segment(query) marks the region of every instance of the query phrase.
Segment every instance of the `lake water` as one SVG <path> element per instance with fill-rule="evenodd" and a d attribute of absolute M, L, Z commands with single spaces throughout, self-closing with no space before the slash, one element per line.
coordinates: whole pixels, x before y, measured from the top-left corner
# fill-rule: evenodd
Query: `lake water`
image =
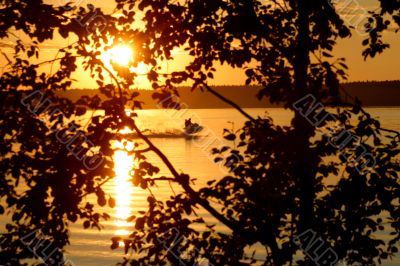
<path fill-rule="evenodd" d="M 218 179 L 226 174 L 226 170 L 222 167 L 213 163 L 213 158 L 210 154 L 210 149 L 223 143 L 222 134 L 224 128 L 239 128 L 246 119 L 234 109 L 198 109 L 178 111 L 148 110 L 141 111 L 139 116 L 141 129 L 155 129 L 159 132 L 176 132 L 182 129 L 185 118 L 192 117 L 193 121 L 205 126 L 203 137 L 196 140 L 190 141 L 183 138 L 157 138 L 151 139 L 170 159 L 178 171 L 188 173 L 193 178 L 197 178 L 198 187 L 211 179 Z M 115 153 L 115 164 L 116 178 L 109 182 L 105 187 L 106 192 L 116 198 L 116 207 L 112 209 L 103 209 L 113 215 L 111 219 L 103 224 L 105 229 L 99 231 L 95 229 L 83 229 L 82 223 L 77 223 L 72 226 L 71 246 L 67 248 L 67 256 L 76 266 L 110 266 L 122 261 L 124 249 L 110 250 L 110 237 L 117 235 L 125 235 L 133 230 L 132 225 L 125 222 L 125 219 L 141 210 L 146 210 L 148 191 L 133 187 L 128 174 L 133 161 L 122 150 Z M 371 114 L 381 119 L 382 126 L 400 131 L 400 108 L 366 108 Z M 292 116 L 291 112 L 278 108 L 267 110 L 276 123 L 283 125 L 289 123 Z M 170 196 L 172 192 L 167 182 L 151 190 L 157 198 L 162 199 Z M 265 109 L 246 109 L 247 112 L 254 116 L 265 114 Z M 152 154 L 148 154 L 148 158 L 158 166 L 161 162 Z M 400 259 L 396 257 L 394 261 L 384 264 L 387 265 L 400 265 Z M 161 166 L 160 175 L 170 176 L 166 168 Z M 206 220 L 212 221 L 212 218 L 203 213 Z M 225 230 L 220 224 L 219 230 Z M 179 191 L 175 186 L 174 190 Z"/>

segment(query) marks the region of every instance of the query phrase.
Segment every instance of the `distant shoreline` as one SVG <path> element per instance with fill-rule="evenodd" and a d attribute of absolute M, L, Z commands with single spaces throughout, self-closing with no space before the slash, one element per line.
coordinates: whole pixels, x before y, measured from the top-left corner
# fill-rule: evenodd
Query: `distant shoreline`
<path fill-rule="evenodd" d="M 345 83 L 341 85 L 345 92 L 341 92 L 344 98 L 350 100 L 355 97 L 359 99 L 364 107 L 384 108 L 387 107 L 400 107 L 400 81 L 374 81 L 372 82 L 357 82 Z M 261 87 L 251 86 L 213 86 L 212 88 L 225 97 L 231 100 L 237 104 L 242 108 L 282 108 L 281 105 L 271 104 L 268 99 L 264 98 L 259 101 L 256 96 Z M 231 106 L 206 92 L 201 92 L 199 89 L 192 92 L 190 87 L 178 87 L 179 97 L 179 102 L 189 109 L 218 109 L 229 108 Z M 57 93 L 61 96 L 69 99 L 75 102 L 81 97 L 85 95 L 91 96 L 98 95 L 105 100 L 105 96 L 95 89 L 72 89 L 67 91 Z M 144 102 L 143 109 L 159 109 L 156 101 L 152 98 L 153 90 L 136 90 L 141 94 L 135 100 Z"/>

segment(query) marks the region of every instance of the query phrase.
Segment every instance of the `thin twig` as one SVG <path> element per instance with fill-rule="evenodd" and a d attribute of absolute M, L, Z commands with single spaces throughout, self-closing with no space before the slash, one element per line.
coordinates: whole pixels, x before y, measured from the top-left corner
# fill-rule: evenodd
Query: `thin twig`
<path fill-rule="evenodd" d="M 103 181 L 98 185 L 96 186 L 95 190 L 100 188 L 109 181 L 113 178 L 115 177 L 113 176 L 111 176 L 109 177 Z M 85 193 L 79 197 L 82 198 L 88 195 L 88 194 L 92 194 L 88 192 Z"/>
<path fill-rule="evenodd" d="M 63 56 L 65 57 L 60 57 L 49 60 L 43 61 L 39 63 L 33 65 L 38 66 L 49 63 L 54 63 L 54 62 L 65 58 L 68 56 Z M 70 56 L 68 57 L 78 58 L 83 56 Z"/>
<path fill-rule="evenodd" d="M 146 181 L 169 181 L 176 182 L 176 179 L 171 177 L 167 177 L 161 176 L 163 177 L 149 178 L 145 178 Z"/>
<path fill-rule="evenodd" d="M 151 150 L 151 148 L 147 148 L 145 149 L 139 150 L 135 150 L 132 152 L 137 153 L 144 153 L 152 151 Z"/>
<path fill-rule="evenodd" d="M 63 47 L 59 49 L 58 50 L 54 58 L 58 58 L 57 57 L 61 50 L 63 50 L 79 42 L 77 41 L 73 42 L 75 43 L 70 44 L 67 46 Z M 50 75 L 51 75 L 53 68 L 54 62 L 55 62 L 54 60 L 51 64 L 50 69 Z"/>
<path fill-rule="evenodd" d="M 168 183 L 171 190 L 175 197 L 177 195 L 172 185 L 171 179 L 170 181 L 169 179 Z"/>
<path fill-rule="evenodd" d="M 243 115 L 251 121 L 256 123 L 256 119 L 255 119 L 241 108 L 241 107 L 232 101 L 228 99 L 210 87 L 210 86 L 203 82 L 197 84 L 204 86 L 208 92 L 209 92 L 221 100 L 230 105 L 240 112 Z"/>

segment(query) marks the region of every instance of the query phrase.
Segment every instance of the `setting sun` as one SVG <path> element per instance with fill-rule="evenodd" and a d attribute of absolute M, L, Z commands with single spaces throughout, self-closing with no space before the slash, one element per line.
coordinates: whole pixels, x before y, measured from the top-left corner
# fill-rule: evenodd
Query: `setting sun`
<path fill-rule="evenodd" d="M 117 45 L 107 51 L 103 57 L 103 61 L 105 61 L 105 63 L 109 63 L 113 62 L 118 64 L 122 66 L 126 66 L 132 61 L 133 57 L 133 53 L 132 48 L 127 45 Z"/>

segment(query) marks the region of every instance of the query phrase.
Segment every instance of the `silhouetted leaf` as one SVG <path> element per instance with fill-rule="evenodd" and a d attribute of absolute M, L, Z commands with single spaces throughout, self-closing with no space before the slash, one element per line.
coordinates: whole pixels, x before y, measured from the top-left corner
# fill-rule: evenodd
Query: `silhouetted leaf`
<path fill-rule="evenodd" d="M 145 218 L 141 217 L 140 217 L 136 219 L 135 228 L 138 230 L 142 230 L 144 227 L 145 222 Z"/>

